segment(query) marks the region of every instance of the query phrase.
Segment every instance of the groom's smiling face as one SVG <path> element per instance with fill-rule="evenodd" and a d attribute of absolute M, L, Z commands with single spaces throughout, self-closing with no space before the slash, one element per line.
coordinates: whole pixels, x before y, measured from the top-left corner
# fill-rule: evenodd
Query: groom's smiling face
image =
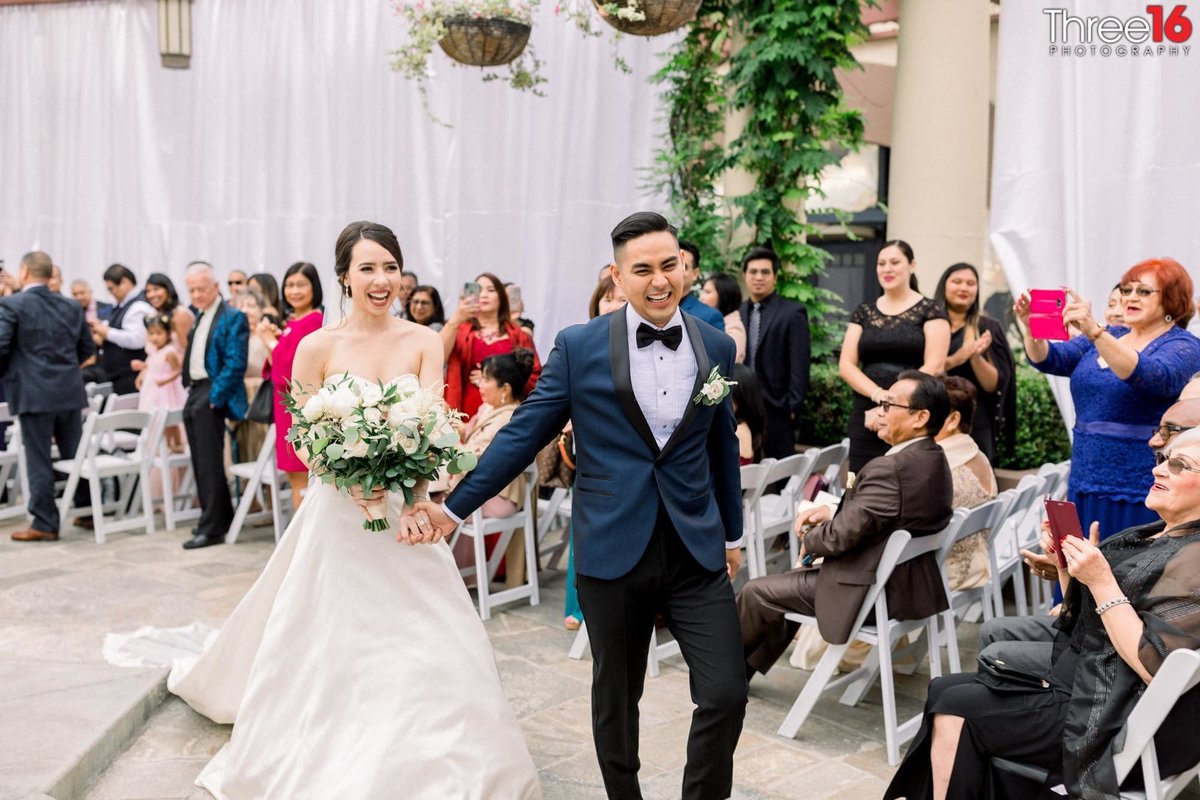
<path fill-rule="evenodd" d="M 684 276 L 679 244 L 675 236 L 666 230 L 644 234 L 623 244 L 614 252 L 613 278 L 615 283 L 621 287 L 634 311 L 648 321 L 660 327 L 664 326 L 671 320 L 683 295 Z"/>

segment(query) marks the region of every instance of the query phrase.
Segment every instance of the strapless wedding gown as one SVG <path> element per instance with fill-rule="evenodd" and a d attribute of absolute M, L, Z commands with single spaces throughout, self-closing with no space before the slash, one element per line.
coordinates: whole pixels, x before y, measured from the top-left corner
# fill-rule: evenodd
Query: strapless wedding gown
<path fill-rule="evenodd" d="M 447 544 L 409 546 L 395 541 L 394 531 L 370 532 L 361 529 L 362 514 L 353 501 L 329 484 L 314 484 L 266 567 L 207 650 L 195 662 L 176 665 L 167 686 L 200 713 L 219 723 L 235 723 L 231 740 L 205 768 L 196 782 L 219 800 L 483 800 L 540 798 L 537 775 L 513 711 L 503 693 L 492 649 Z M 396 520 L 403 497 L 389 497 L 390 517 Z"/>

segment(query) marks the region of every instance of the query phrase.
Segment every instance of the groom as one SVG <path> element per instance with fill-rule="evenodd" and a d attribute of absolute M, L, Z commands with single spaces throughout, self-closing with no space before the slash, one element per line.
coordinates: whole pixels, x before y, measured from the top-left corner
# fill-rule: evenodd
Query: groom
<path fill-rule="evenodd" d="M 694 710 L 681 796 L 687 800 L 722 800 L 731 794 L 733 754 L 742 726 L 748 690 L 731 578 L 740 564 L 742 517 L 738 447 L 729 397 L 711 404 L 699 398 L 714 366 L 727 379 L 734 363 L 734 344 L 728 337 L 677 308 L 683 296 L 684 273 L 675 229 L 659 213 L 637 212 L 612 230 L 613 278 L 629 300 L 625 308 L 560 332 L 535 389 L 496 437 L 477 467 L 447 499 L 444 506 L 417 504 L 443 534 L 514 479 L 571 419 L 578 456 L 573 511 L 576 582 L 594 656 L 592 702 L 594 742 L 609 798 L 639 799 L 638 704 L 643 688 L 649 642 L 657 613 L 663 615 L 688 665 Z"/>

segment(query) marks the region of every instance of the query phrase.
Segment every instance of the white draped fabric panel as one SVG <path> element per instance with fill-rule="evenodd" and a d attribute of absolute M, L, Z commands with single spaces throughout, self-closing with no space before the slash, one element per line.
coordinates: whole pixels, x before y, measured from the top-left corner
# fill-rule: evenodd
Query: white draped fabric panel
<path fill-rule="evenodd" d="M 0 256 L 15 270 L 20 254 L 35 247 L 49 251 L 69 279 L 87 278 L 105 299 L 100 273 L 111 262 L 125 263 L 141 277 L 156 270 L 170 274 L 182 293 L 182 271 L 189 260 L 209 259 L 222 277 L 233 267 L 280 276 L 293 260 L 313 260 L 324 274 L 326 298 L 332 297 L 333 242 L 347 221 L 371 218 L 394 228 L 409 267 L 441 290 L 450 312 L 462 283 L 487 270 L 521 285 L 544 357 L 558 328 L 583 319 L 599 266 L 611 257 L 607 233 L 627 212 L 659 205 L 643 188 L 659 125 L 658 90 L 647 81 L 672 38 L 624 39 L 619 45 L 634 74 L 616 72 L 607 40 L 584 38 L 546 2 L 536 18 L 532 39 L 549 80 L 544 99 L 480 80 L 480 70 L 456 67 L 435 47 L 429 91 L 432 107 L 455 127 L 438 127 L 424 114 L 416 87 L 389 68 L 389 52 L 406 37 L 404 23 L 383 0 L 195 0 L 192 68 L 167 70 L 159 62 L 156 3 L 151 0 L 94 0 L 86 2 L 0 8 Z"/>
<path fill-rule="evenodd" d="M 1190 37 L 1191 54 L 1138 56 L 1050 55 L 1050 26 L 1043 2 L 1004 2 L 1000 22 L 991 203 L 991 242 L 1013 291 L 1069 285 L 1090 300 L 1097 319 L 1101 320 L 1110 289 L 1128 267 L 1149 257 L 1170 256 L 1184 264 L 1200 287 L 1200 111 L 1200 34 Z M 1065 0 L 1050 5 L 1081 17 L 1146 15 L 1144 6 L 1119 0 Z M 1056 381 L 1056 394 L 1069 426 L 1073 425 L 1073 412 L 1066 381 Z M 1071 26 L 1071 44 L 1078 43 L 1078 25 Z M 1200 17 L 1189 7 L 1193 24 L 1200 27 Z"/>

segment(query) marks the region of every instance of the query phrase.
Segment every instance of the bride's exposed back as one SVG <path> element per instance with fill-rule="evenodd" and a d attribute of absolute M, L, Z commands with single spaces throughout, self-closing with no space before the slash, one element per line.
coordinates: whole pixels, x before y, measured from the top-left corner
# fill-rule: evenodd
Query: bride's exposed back
<path fill-rule="evenodd" d="M 340 492 L 334 485 L 313 481 L 304 502 L 258 580 L 232 614 L 215 641 L 194 666 L 174 670 L 168 686 L 198 711 L 218 722 L 234 723 L 232 739 L 196 781 L 220 800 L 263 798 L 538 798 L 537 777 L 515 717 L 502 691 L 493 652 L 446 544 L 418 529 L 418 516 L 401 516 L 402 497 L 388 496 L 393 532 L 364 531 L 359 505 L 372 499 Z M 439 336 L 429 328 L 395 318 L 389 312 L 401 289 L 402 254 L 392 231 L 379 224 L 358 221 L 347 226 L 337 240 L 335 273 L 346 317 L 341 325 L 311 334 L 298 347 L 293 378 L 309 390 L 346 375 L 374 384 L 414 374 L 423 386 L 441 386 L 444 350 Z"/>

